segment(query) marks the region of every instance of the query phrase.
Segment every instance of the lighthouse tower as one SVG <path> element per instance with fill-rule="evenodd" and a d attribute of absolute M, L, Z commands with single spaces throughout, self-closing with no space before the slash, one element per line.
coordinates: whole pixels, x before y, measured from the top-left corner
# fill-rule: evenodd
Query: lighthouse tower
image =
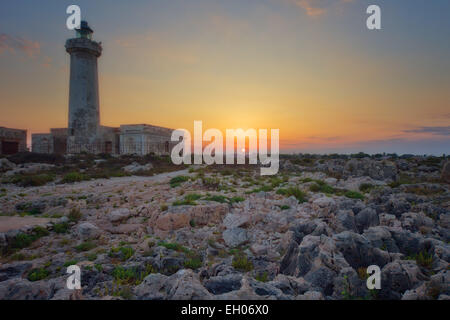
<path fill-rule="evenodd" d="M 65 45 L 66 50 L 70 55 L 70 78 L 69 101 L 69 113 L 68 130 L 67 153 L 78 153 L 83 152 L 96 153 L 101 152 L 100 129 L 98 73 L 97 60 L 101 55 L 102 51 L 101 44 L 92 40 L 93 31 L 88 25 L 87 21 L 81 21 L 80 29 L 76 29 L 76 38 L 68 39 Z"/>

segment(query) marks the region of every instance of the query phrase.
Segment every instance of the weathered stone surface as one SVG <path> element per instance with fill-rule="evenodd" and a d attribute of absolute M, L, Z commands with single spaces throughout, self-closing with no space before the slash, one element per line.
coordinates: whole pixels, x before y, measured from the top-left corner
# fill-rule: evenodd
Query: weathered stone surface
<path fill-rule="evenodd" d="M 85 223 L 80 223 L 77 227 L 77 232 L 80 238 L 83 239 L 95 239 L 99 237 L 101 233 L 101 230 L 96 226 L 91 223 L 87 222 L 83 222 Z"/>
<path fill-rule="evenodd" d="M 245 229 L 239 228 L 231 228 L 233 229 L 228 229 L 224 231 L 222 235 L 225 242 L 227 246 L 232 247 L 236 247 L 244 243 L 248 240 L 247 232 Z"/>

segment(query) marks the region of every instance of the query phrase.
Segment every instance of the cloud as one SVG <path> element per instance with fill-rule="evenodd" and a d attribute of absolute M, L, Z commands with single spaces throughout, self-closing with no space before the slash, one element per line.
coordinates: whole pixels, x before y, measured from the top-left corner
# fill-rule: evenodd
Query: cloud
<path fill-rule="evenodd" d="M 450 126 L 424 126 L 415 129 L 407 130 L 403 131 L 406 133 L 426 133 L 434 135 L 445 136 L 450 136 Z"/>
<path fill-rule="evenodd" d="M 352 2 L 354 0 L 289 0 L 293 3 L 304 10 L 308 16 L 315 17 L 321 16 L 325 14 L 332 7 L 339 5 L 339 6 L 343 4 Z"/>
<path fill-rule="evenodd" d="M 5 51 L 9 51 L 10 53 L 14 53 L 18 51 L 25 53 L 28 57 L 34 57 L 40 53 L 40 43 L 26 39 L 9 35 L 4 33 L 0 35 L 0 54 Z"/>

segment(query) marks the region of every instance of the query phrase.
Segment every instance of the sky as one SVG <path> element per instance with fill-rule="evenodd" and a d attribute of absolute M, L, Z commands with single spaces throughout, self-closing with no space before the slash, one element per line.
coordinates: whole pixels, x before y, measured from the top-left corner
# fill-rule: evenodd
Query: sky
<path fill-rule="evenodd" d="M 238 128 L 280 129 L 280 150 L 286 153 L 299 152 L 324 153 L 387 152 L 442 155 L 450 152 L 450 0 L 146 0 L 88 0 L 84 1 L 42 0 L 0 0 L 0 126 L 27 129 L 28 134 L 46 132 L 51 128 L 67 127 L 69 74 L 69 57 L 64 48 L 65 40 L 74 37 L 74 32 L 66 29 L 66 7 L 71 4 L 79 4 L 83 20 L 87 20 L 94 31 L 94 40 L 102 42 L 103 54 L 99 60 L 99 76 L 101 125 L 116 126 L 123 124 L 142 123 L 192 130 L 194 120 L 203 120 L 203 129 L 216 128 L 221 130 Z M 377 4 L 381 9 L 382 30 L 367 30 L 367 6 Z"/>

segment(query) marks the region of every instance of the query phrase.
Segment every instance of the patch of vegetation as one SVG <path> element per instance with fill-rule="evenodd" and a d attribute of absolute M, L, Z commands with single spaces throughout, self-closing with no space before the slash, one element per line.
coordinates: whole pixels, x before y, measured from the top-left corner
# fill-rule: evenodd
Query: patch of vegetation
<path fill-rule="evenodd" d="M 41 280 L 46 278 L 50 275 L 50 271 L 44 268 L 38 268 L 31 270 L 28 274 L 27 279 L 32 282 Z"/>
<path fill-rule="evenodd" d="M 280 205 L 279 207 L 283 212 L 283 210 L 287 210 L 290 209 L 290 206 L 286 205 Z"/>
<path fill-rule="evenodd" d="M 69 213 L 68 217 L 70 221 L 71 222 L 77 222 L 82 218 L 82 214 L 78 208 L 72 208 Z"/>
<path fill-rule="evenodd" d="M 168 205 L 166 204 L 164 204 L 160 206 L 160 210 L 163 211 L 167 211 L 168 209 Z"/>
<path fill-rule="evenodd" d="M 276 193 L 279 194 L 283 195 L 287 197 L 294 196 L 299 202 L 300 203 L 306 202 L 306 194 L 301 190 L 296 187 L 291 187 L 283 189 L 283 188 L 278 189 Z"/>
<path fill-rule="evenodd" d="M 405 258 L 408 260 L 415 260 L 417 264 L 418 265 L 425 268 L 431 268 L 433 260 L 433 258 L 432 254 L 427 252 L 428 251 L 422 250 L 424 251 L 421 251 L 417 254 L 410 255 Z"/>
<path fill-rule="evenodd" d="M 335 193 L 336 190 L 332 187 L 327 184 L 323 181 L 319 180 L 316 180 L 315 183 L 310 186 L 310 191 L 315 192 L 319 192 L 327 194 L 331 194 Z"/>
<path fill-rule="evenodd" d="M 56 224 L 53 227 L 53 231 L 58 234 L 64 234 L 68 232 L 70 228 L 70 226 L 68 222 L 64 222 Z"/>
<path fill-rule="evenodd" d="M 357 199 L 364 200 L 364 195 L 358 192 L 354 191 L 348 191 L 344 193 L 344 196 L 348 197 L 346 198 Z"/>
<path fill-rule="evenodd" d="M 118 266 L 112 270 L 112 275 L 117 284 L 122 285 L 137 285 L 141 283 L 145 277 L 151 273 L 155 273 L 154 267 L 149 263 L 144 270 L 140 271 L 136 267 L 129 268 L 125 268 L 122 266 Z"/>
<path fill-rule="evenodd" d="M 255 277 L 256 280 L 262 282 L 267 282 L 268 280 L 268 275 L 267 271 L 266 271 L 262 273 L 258 273 Z"/>
<path fill-rule="evenodd" d="M 187 268 L 195 270 L 201 267 L 202 265 L 202 260 L 200 256 L 191 256 L 193 257 L 189 257 L 184 263 L 184 267 Z"/>
<path fill-rule="evenodd" d="M 359 190 L 364 193 L 369 193 L 373 188 L 377 187 L 372 184 L 368 183 L 364 183 L 359 186 Z"/>
<path fill-rule="evenodd" d="M 162 246 L 170 250 L 174 250 L 180 252 L 189 253 L 190 251 L 189 249 L 177 243 L 172 243 L 161 241 L 159 243 L 158 241 L 158 246 Z"/>
<path fill-rule="evenodd" d="M 236 269 L 241 271 L 246 272 L 253 270 L 253 264 L 248 258 L 246 254 L 242 252 L 239 252 L 235 254 L 232 261 L 232 266 Z"/>
<path fill-rule="evenodd" d="M 86 175 L 78 172 L 70 172 L 72 173 L 67 173 L 67 174 L 63 176 L 62 183 L 71 183 L 84 181 L 90 179 L 89 176 Z"/>
<path fill-rule="evenodd" d="M 121 246 L 119 247 L 114 247 L 110 249 L 109 255 L 110 257 L 114 257 L 119 256 L 122 261 L 126 261 L 130 259 L 134 254 L 134 249 L 128 246 Z"/>
<path fill-rule="evenodd" d="M 187 176 L 176 176 L 170 180 L 170 186 L 173 188 L 180 186 L 183 182 L 185 182 L 189 180 L 189 177 Z"/>
<path fill-rule="evenodd" d="M 96 246 L 97 245 L 93 242 L 91 241 L 87 241 L 85 242 L 84 242 L 75 247 L 76 250 L 80 252 L 89 251 L 95 248 Z"/>
<path fill-rule="evenodd" d="M 173 206 L 188 205 L 194 205 L 198 204 L 194 201 L 201 199 L 202 197 L 202 195 L 196 194 L 188 194 L 190 195 L 186 195 L 183 200 L 180 200 L 173 202 Z"/>
<path fill-rule="evenodd" d="M 70 261 L 66 261 L 63 265 L 63 267 L 67 267 L 66 268 L 72 265 L 75 265 L 79 262 L 76 260 L 68 260 Z"/>

